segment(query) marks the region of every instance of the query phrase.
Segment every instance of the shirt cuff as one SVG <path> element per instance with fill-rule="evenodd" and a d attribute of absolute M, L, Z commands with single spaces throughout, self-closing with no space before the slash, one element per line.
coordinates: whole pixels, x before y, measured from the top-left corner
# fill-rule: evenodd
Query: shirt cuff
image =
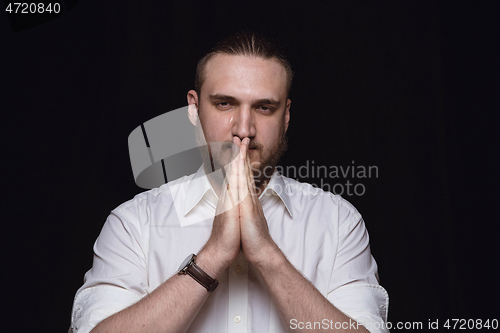
<path fill-rule="evenodd" d="M 88 288 L 81 291 L 75 296 L 75 300 L 73 306 L 71 325 L 70 332 L 75 333 L 89 333 L 99 322 L 139 301 L 142 297 L 128 290 L 110 285 L 105 286 L 97 286 Z"/>
<path fill-rule="evenodd" d="M 389 299 L 387 291 L 381 285 L 365 284 L 350 284 L 338 288 L 328 294 L 327 298 L 332 304 L 344 313 L 364 326 L 370 333 L 386 333 L 390 331 L 386 327 L 388 312 Z"/>

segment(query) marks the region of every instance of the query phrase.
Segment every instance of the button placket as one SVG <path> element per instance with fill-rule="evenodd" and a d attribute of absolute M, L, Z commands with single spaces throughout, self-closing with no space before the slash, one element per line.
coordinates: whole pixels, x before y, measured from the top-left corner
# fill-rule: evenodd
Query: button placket
<path fill-rule="evenodd" d="M 241 251 L 237 258 L 229 267 L 229 299 L 228 328 L 228 332 L 233 333 L 246 333 L 248 325 L 248 317 L 247 313 L 248 301 L 248 264 Z"/>

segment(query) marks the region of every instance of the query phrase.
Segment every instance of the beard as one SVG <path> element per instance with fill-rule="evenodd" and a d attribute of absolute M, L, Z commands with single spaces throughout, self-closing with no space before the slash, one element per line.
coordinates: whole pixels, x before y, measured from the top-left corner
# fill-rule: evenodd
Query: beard
<path fill-rule="evenodd" d="M 196 139 L 202 158 L 206 175 L 211 174 L 211 179 L 215 180 L 218 185 L 221 187 L 226 176 L 224 167 L 230 163 L 239 153 L 239 149 L 233 149 L 233 144 L 231 141 L 217 142 L 206 142 L 201 123 L 198 118 L 196 129 Z M 276 166 L 288 147 L 288 139 L 286 134 L 284 121 L 279 134 L 278 143 L 270 148 L 265 147 L 261 144 L 251 139 L 249 149 L 253 148 L 260 153 L 261 161 L 256 161 L 251 163 L 251 168 L 256 188 L 259 194 L 267 185 L 275 170 Z M 217 172 L 220 168 L 222 172 L 218 173 Z"/>
<path fill-rule="evenodd" d="M 259 155 L 263 157 L 261 162 L 255 162 L 251 163 L 251 167 L 255 183 L 257 189 L 263 190 L 267 185 L 273 174 L 278 163 L 288 147 L 288 139 L 285 132 L 284 125 L 280 132 L 277 144 L 273 147 L 267 149 L 261 145 L 255 143 L 254 147 L 259 151 Z M 251 141 L 249 147 L 252 148 L 252 143 Z"/>

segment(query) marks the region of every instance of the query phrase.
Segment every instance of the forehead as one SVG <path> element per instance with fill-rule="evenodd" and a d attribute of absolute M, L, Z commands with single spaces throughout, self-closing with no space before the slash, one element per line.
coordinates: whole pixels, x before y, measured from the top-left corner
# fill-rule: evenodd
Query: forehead
<path fill-rule="evenodd" d="M 233 96 L 239 98 L 272 98 L 279 100 L 286 98 L 286 72 L 283 66 L 276 59 L 265 59 L 258 57 L 221 54 L 216 54 L 207 63 L 205 69 L 205 76 L 202 90 L 204 95 L 222 94 Z"/>

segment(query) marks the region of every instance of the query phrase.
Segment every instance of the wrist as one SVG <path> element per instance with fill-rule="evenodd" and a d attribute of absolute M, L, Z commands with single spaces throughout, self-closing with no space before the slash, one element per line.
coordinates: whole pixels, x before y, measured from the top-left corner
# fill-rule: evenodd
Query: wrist
<path fill-rule="evenodd" d="M 225 265 L 223 261 L 217 260 L 217 256 L 216 256 L 214 251 L 206 247 L 204 247 L 197 255 L 196 264 L 212 278 L 217 279 L 219 275 L 223 272 L 228 265 Z"/>
<path fill-rule="evenodd" d="M 253 265 L 261 272 L 269 270 L 281 265 L 286 259 L 285 257 L 277 245 L 273 242 L 263 248 L 262 255 L 258 258 L 251 261 L 252 265 Z"/>

